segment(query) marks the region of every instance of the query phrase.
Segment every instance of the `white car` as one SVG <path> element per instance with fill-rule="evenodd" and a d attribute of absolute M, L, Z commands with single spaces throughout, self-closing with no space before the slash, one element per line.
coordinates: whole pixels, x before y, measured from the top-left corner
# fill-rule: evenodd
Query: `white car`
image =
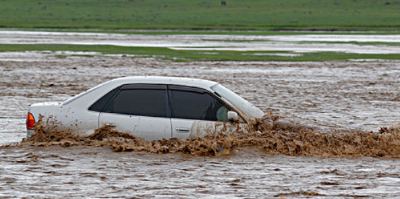
<path fill-rule="evenodd" d="M 220 84 L 212 81 L 196 79 L 169 77 L 126 77 L 112 80 L 99 85 L 64 102 L 38 103 L 30 106 L 27 118 L 27 136 L 29 137 L 34 134 L 34 126 L 42 115 L 44 121 L 51 120 L 51 122 L 45 124 L 62 131 L 70 131 L 85 137 L 92 134 L 94 130 L 104 126 L 110 126 L 121 132 L 126 132 L 145 140 L 151 140 L 174 137 L 184 139 L 191 137 L 203 136 L 223 127 L 230 126 L 245 126 L 253 118 L 260 118 L 265 114 L 261 110 Z"/>

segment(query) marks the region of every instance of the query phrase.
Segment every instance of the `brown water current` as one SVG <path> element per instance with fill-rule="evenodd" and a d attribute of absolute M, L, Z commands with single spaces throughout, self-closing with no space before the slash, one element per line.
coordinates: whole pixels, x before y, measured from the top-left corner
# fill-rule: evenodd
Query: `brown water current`
<path fill-rule="evenodd" d="M 396 61 L 318 62 L 201 62 L 181 63 L 116 55 L 96 55 L 92 57 L 70 56 L 64 52 L 23 52 L 19 53 L 0 53 L 0 166 L 0 198 L 360 198 L 400 198 L 400 132 L 398 123 L 400 116 L 399 65 Z M 104 127 L 87 137 L 79 137 L 71 133 L 54 131 L 37 126 L 37 135 L 25 139 L 25 117 L 29 105 L 36 102 L 63 101 L 106 80 L 131 75 L 181 76 L 214 80 L 220 82 L 259 107 L 267 114 L 260 120 L 252 122 L 250 134 L 238 131 L 222 134 L 217 132 L 204 138 L 172 139 L 145 141 Z"/>
<path fill-rule="evenodd" d="M 275 116 L 270 112 L 262 118 L 252 121 L 250 132 L 244 132 L 239 128 L 235 131 L 226 133 L 214 132 L 204 137 L 192 137 L 185 140 L 176 138 L 149 141 L 145 141 L 132 135 L 126 133 L 118 132 L 109 127 L 103 127 L 98 129 L 92 134 L 86 137 L 82 137 L 69 132 L 65 132 L 43 127 L 52 120 L 42 121 L 42 118 L 35 127 L 35 133 L 32 137 L 24 139 L 18 146 L 45 146 L 60 145 L 64 147 L 79 146 L 111 147 L 114 152 L 144 151 L 156 154 L 174 153 L 179 152 L 192 155 L 209 156 L 227 155 L 236 150 L 242 149 L 245 147 L 254 147 L 269 154 L 276 155 L 306 156 L 330 158 L 335 157 L 377 157 L 396 158 L 400 157 L 400 127 L 382 128 L 378 132 L 354 131 L 344 131 L 316 132 L 312 127 L 304 125 L 299 125 L 291 122 L 279 121 L 280 116 Z"/>
<path fill-rule="evenodd" d="M 316 126 L 300 125 L 292 122 L 280 121 L 280 117 L 268 112 L 261 120 L 253 121 L 251 134 L 238 131 L 227 133 L 217 133 L 200 138 L 190 138 L 186 140 L 174 138 L 150 141 L 145 141 L 128 134 L 114 131 L 111 127 L 98 128 L 93 134 L 86 137 L 81 137 L 69 132 L 62 132 L 49 128 L 43 128 L 44 120 L 35 126 L 36 134 L 18 143 L 0 146 L 0 163 L 4 166 L 0 171 L 0 185 L 0 196 L 11 197 L 23 197 L 77 198 L 81 197 L 146 198 L 191 198 L 195 197 L 232 198 L 378 198 L 398 197 L 399 170 L 395 165 L 399 162 L 396 158 L 400 157 L 400 127 L 383 128 L 378 132 L 357 131 L 327 132 L 321 133 L 314 130 Z"/>

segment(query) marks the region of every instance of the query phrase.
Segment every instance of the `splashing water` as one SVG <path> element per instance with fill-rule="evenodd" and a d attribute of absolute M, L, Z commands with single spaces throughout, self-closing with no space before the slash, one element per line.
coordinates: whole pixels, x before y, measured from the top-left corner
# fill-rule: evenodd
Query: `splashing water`
<path fill-rule="evenodd" d="M 143 140 L 132 135 L 125 133 L 118 132 L 109 127 L 103 127 L 96 129 L 94 133 L 86 137 L 79 136 L 70 132 L 65 132 L 54 129 L 45 128 L 41 120 L 35 127 L 35 133 L 32 137 L 24 139 L 19 145 L 45 146 L 60 145 L 64 147 L 79 146 L 110 147 L 114 152 L 143 151 L 156 154 L 173 153 L 177 152 L 201 156 L 215 156 L 232 154 L 237 150 L 249 147 L 276 155 L 280 154 L 292 156 L 335 157 L 358 157 L 362 156 L 373 157 L 387 157 L 396 158 L 400 157 L 400 128 L 395 126 L 388 128 L 382 128 L 377 132 L 334 130 L 330 132 L 320 132 L 321 129 L 305 125 L 301 125 L 294 123 L 280 121 L 281 116 L 277 116 L 269 113 L 262 118 L 251 123 L 252 130 L 248 133 L 238 130 L 227 133 L 222 133 L 218 132 L 202 137 L 192 137 L 185 140 L 176 138 L 148 141 Z"/>

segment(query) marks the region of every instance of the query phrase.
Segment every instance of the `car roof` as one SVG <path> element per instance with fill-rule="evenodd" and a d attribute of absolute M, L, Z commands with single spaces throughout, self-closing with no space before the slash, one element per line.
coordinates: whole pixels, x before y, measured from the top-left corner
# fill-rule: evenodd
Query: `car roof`
<path fill-rule="evenodd" d="M 203 88 L 209 90 L 210 90 L 211 85 L 212 86 L 219 83 L 216 82 L 207 80 L 191 78 L 174 77 L 152 76 L 128 76 L 130 77 L 126 77 L 114 79 L 110 81 L 110 83 L 118 85 L 129 84 L 135 84 L 139 83 L 150 84 L 162 84 L 179 85 L 196 87 Z"/>
<path fill-rule="evenodd" d="M 114 79 L 96 86 L 78 95 L 63 102 L 63 105 L 67 105 L 76 100 L 80 98 L 88 97 L 93 99 L 92 95 L 97 96 L 102 96 L 110 91 L 110 90 L 122 85 L 129 84 L 157 84 L 174 85 L 189 86 L 193 87 L 202 88 L 206 90 L 211 91 L 211 86 L 218 84 L 219 83 L 207 80 L 187 78 L 175 77 L 148 76 L 131 76 L 129 77 L 125 77 Z"/>

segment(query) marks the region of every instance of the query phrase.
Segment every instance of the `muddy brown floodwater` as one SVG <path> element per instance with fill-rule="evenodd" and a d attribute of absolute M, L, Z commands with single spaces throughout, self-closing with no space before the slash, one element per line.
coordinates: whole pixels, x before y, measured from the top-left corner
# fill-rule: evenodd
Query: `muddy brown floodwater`
<path fill-rule="evenodd" d="M 79 198 L 84 197 L 105 198 L 261 198 L 395 198 L 400 197 L 400 171 L 398 123 L 400 118 L 399 63 L 387 61 L 361 62 L 201 62 L 179 63 L 117 55 L 111 56 L 96 55 L 92 57 L 70 56 L 59 58 L 52 53 L 34 52 L 0 53 L 0 145 L 6 145 L 0 148 L 0 198 Z M 183 146 L 173 154 L 165 148 L 169 143 L 154 144 L 153 149 L 140 151 L 115 142 L 137 142 L 130 138 L 107 138 L 113 142 L 97 143 L 73 139 L 53 141 L 26 141 L 19 143 L 25 135 L 25 115 L 29 105 L 36 102 L 62 101 L 100 83 L 114 78 L 132 75 L 182 76 L 207 79 L 221 82 L 265 111 L 293 120 L 293 126 L 317 126 L 324 130 L 331 129 L 339 132 L 315 133 L 308 131 L 293 133 L 291 129 L 276 125 L 272 132 L 262 129 L 252 137 L 240 137 L 242 146 L 228 137 L 223 143 L 230 139 L 230 145 L 218 144 L 215 150 L 218 154 L 196 154 L 185 148 L 185 143 L 176 141 L 173 146 Z M 266 141 L 261 144 L 249 141 L 248 138 Z M 229 155 L 224 155 L 223 150 L 232 145 Z M 331 147 L 330 152 L 325 151 L 324 145 Z M 114 151 L 135 151 L 118 153 Z"/>

